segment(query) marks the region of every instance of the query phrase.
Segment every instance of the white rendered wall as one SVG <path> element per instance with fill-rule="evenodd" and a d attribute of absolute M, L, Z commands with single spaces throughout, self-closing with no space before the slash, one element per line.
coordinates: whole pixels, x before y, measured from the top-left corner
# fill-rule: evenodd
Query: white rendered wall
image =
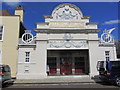
<path fill-rule="evenodd" d="M 47 56 L 47 41 L 45 40 L 41 41 L 37 41 L 36 50 L 36 56 L 35 57 L 37 62 L 37 66 L 39 70 L 40 76 L 40 78 L 46 78 L 47 76 L 46 70 Z"/>
<path fill-rule="evenodd" d="M 45 34 L 43 33 L 41 34 L 41 33 L 38 33 L 37 36 L 36 40 L 61 40 L 61 39 L 63 40 L 64 38 L 63 38 L 65 34 L 65 33 L 64 34 Z M 84 34 L 84 33 L 83 34 L 71 34 L 71 36 L 73 37 L 73 41 L 74 39 L 78 39 L 78 40 L 87 40 L 89 37 L 87 34 Z M 97 37 L 97 34 L 94 35 L 93 33 L 90 37 L 94 36 L 93 39 L 95 39 Z M 95 38 L 94 37 L 95 37 Z"/>
<path fill-rule="evenodd" d="M 47 51 L 48 47 L 50 50 L 50 47 L 48 45 L 48 40 L 64 40 L 64 34 L 50 34 L 38 33 L 36 37 L 36 48 L 19 48 L 18 66 L 17 79 L 42 79 L 47 77 L 46 71 L 47 55 Z M 110 51 L 110 60 L 115 60 L 116 58 L 116 52 L 115 47 L 109 46 L 110 47 L 106 46 L 108 47 L 103 46 L 99 46 L 99 41 L 97 37 L 97 34 L 92 33 L 90 34 L 72 34 L 70 35 L 74 38 L 72 38 L 72 41 L 77 41 L 75 40 L 79 41 L 84 40 L 88 41 L 87 45 L 88 44 L 86 49 L 90 50 L 89 51 L 89 64 L 90 68 L 89 69 L 90 71 L 89 75 L 91 76 L 98 75 L 98 72 L 96 67 L 97 63 L 97 61 L 101 60 L 105 60 L 105 51 Z M 30 52 L 30 61 L 29 63 L 25 63 L 24 60 L 25 62 L 25 52 Z M 27 72 L 26 74 L 25 70 L 27 67 L 29 70 L 28 74 Z M 76 48 L 74 50 L 81 50 L 84 48 Z M 56 48 L 56 50 L 63 50 L 63 48 Z M 72 48 L 68 48 L 66 49 L 72 50 L 74 49 Z"/>
<path fill-rule="evenodd" d="M 90 67 L 90 76 L 98 75 L 98 72 L 96 66 L 97 68 L 97 61 L 105 61 L 106 60 L 105 55 L 105 51 L 110 51 L 110 61 L 112 61 L 117 60 L 116 55 L 116 48 L 113 46 L 99 46 L 99 42 L 97 41 L 89 41 L 88 45 L 89 43 L 88 48 L 89 46 L 89 53 Z"/>
<path fill-rule="evenodd" d="M 116 53 L 116 47 L 114 46 L 99 46 L 99 56 L 98 60 L 101 61 L 102 60 L 106 60 L 105 55 L 105 51 L 110 51 L 110 61 L 118 60 L 117 59 L 116 55 L 117 57 Z"/>
<path fill-rule="evenodd" d="M 99 41 L 89 41 L 88 45 L 89 43 L 88 47 L 89 45 L 89 54 L 90 68 L 90 76 L 93 76 L 98 74 L 97 68 L 96 67 L 99 55 L 98 42 Z"/>
<path fill-rule="evenodd" d="M 47 74 L 46 73 L 46 57 L 47 59 L 46 55 L 47 57 L 46 47 L 47 43 L 43 41 L 39 42 L 41 43 L 37 42 L 36 46 L 38 47 L 34 48 L 19 48 L 19 53 L 18 62 L 18 66 L 17 79 L 41 79 L 46 78 Z M 26 63 L 25 60 L 25 56 L 26 58 L 25 52 L 30 52 L 30 62 Z M 25 72 L 26 69 L 30 71 L 29 72 Z"/>
<path fill-rule="evenodd" d="M 17 79 L 31 79 L 36 78 L 36 80 L 39 76 L 39 73 L 38 73 L 36 65 L 37 65 L 37 62 L 35 56 L 36 56 L 35 53 L 35 49 L 33 48 L 19 48 L 18 64 L 18 70 L 17 75 Z M 25 52 L 30 52 L 30 62 L 25 62 L 26 55 Z M 30 71 L 27 72 L 25 71 L 26 69 Z"/>

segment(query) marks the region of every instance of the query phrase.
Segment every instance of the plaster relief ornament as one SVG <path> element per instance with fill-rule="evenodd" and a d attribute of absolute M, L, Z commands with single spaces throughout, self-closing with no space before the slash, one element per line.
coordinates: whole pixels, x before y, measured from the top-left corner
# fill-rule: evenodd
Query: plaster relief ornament
<path fill-rule="evenodd" d="M 73 13 L 69 8 L 70 7 L 66 6 L 61 13 L 55 13 L 57 14 L 56 17 L 57 18 L 63 19 L 68 20 L 66 19 L 71 19 L 75 18 L 78 19 L 78 14 L 77 13 Z"/>
<path fill-rule="evenodd" d="M 100 43 L 103 44 L 114 44 L 114 38 L 111 34 L 112 31 L 116 29 L 114 28 L 107 30 L 106 29 L 104 30 L 102 36 L 101 34 L 101 39 Z"/>
<path fill-rule="evenodd" d="M 25 44 L 30 44 L 33 40 L 33 35 L 32 35 L 30 30 L 26 30 L 24 34 L 22 36 L 22 42 Z"/>
<path fill-rule="evenodd" d="M 70 40 L 73 38 L 70 33 L 66 33 L 63 38 L 65 39 L 62 41 L 49 41 L 50 47 L 61 48 L 71 48 L 72 47 L 77 48 L 86 47 L 87 43 L 86 41 L 82 41 L 74 42 Z"/>
<path fill-rule="evenodd" d="M 72 39 L 73 38 L 70 33 L 66 33 L 63 38 L 68 41 Z"/>
<path fill-rule="evenodd" d="M 64 20 L 62 21 L 76 20 L 78 21 L 82 19 L 80 18 L 83 17 L 81 10 L 76 6 L 71 4 L 63 4 L 61 5 L 60 5 L 54 9 L 53 13 L 52 11 L 52 16 L 54 20 L 58 20 L 59 21 Z"/>

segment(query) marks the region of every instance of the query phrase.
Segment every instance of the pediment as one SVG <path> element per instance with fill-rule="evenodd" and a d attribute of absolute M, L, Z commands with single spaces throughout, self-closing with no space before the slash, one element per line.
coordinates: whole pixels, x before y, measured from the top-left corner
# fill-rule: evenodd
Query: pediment
<path fill-rule="evenodd" d="M 70 20 L 68 21 L 73 20 L 79 20 L 77 21 L 81 20 L 81 19 L 83 16 L 81 11 L 77 6 L 70 4 L 62 4 L 60 5 L 53 10 L 52 14 L 53 20 L 59 20 L 57 21 L 61 20 L 59 21 L 65 21 Z"/>

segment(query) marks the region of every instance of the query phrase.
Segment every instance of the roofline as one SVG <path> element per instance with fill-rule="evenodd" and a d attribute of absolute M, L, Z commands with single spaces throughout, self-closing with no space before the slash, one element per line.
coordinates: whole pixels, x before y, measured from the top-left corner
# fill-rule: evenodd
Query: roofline
<path fill-rule="evenodd" d="M 80 19 L 90 19 L 92 17 L 90 16 L 84 16 Z"/>
<path fill-rule="evenodd" d="M 10 15 L 12 16 L 7 16 L 10 17 L 20 17 L 20 15 Z M 0 15 L 0 16 L 4 17 L 8 17 L 6 16 L 4 16 Z"/>
<path fill-rule="evenodd" d="M 43 15 L 44 18 L 51 18 L 52 19 L 53 18 L 52 15 Z M 82 19 L 90 19 L 92 17 L 90 16 L 83 16 Z"/>
<path fill-rule="evenodd" d="M 94 22 L 96 23 L 89 22 L 91 23 L 86 23 L 86 25 L 92 24 L 93 25 L 98 25 L 99 23 Z M 49 22 L 38 22 L 35 24 L 49 24 Z"/>
<path fill-rule="evenodd" d="M 50 19 L 54 18 L 50 15 L 43 15 L 44 18 L 52 18 Z"/>
<path fill-rule="evenodd" d="M 50 24 L 47 22 L 39 22 L 34 24 L 44 24 L 42 25 L 46 24 Z"/>
<path fill-rule="evenodd" d="M 36 48 L 36 44 L 28 45 L 23 44 L 19 44 L 18 47 L 19 48 Z"/>
<path fill-rule="evenodd" d="M 102 29 L 73 29 L 75 30 L 71 29 L 67 30 L 63 29 L 57 29 L 59 30 L 55 29 L 32 29 L 37 33 L 97 33 Z"/>
<path fill-rule="evenodd" d="M 89 22 L 91 23 L 86 23 L 86 25 L 92 25 L 90 24 L 94 25 L 98 25 L 100 23 L 93 23 Z"/>
<path fill-rule="evenodd" d="M 7 11 L 7 12 L 9 15 L 10 16 L 14 15 L 6 9 L 0 9 L 1 12 L 6 11 Z M 2 16 L 2 15 L 1 14 L 1 16 Z"/>
<path fill-rule="evenodd" d="M 20 22 L 25 29 L 26 29 L 26 28 L 22 21 L 20 21 Z"/>
<path fill-rule="evenodd" d="M 20 15 L 16 15 L 12 14 L 6 9 L 0 9 L 0 11 L 2 11 L 6 10 L 10 15 L 0 15 L 1 16 L 10 16 L 8 17 L 13 16 L 19 16 L 20 18 Z"/>

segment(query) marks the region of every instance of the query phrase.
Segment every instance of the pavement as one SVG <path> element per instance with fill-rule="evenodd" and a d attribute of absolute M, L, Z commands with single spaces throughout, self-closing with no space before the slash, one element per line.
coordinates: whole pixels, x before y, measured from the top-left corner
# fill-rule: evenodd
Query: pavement
<path fill-rule="evenodd" d="M 64 84 L 77 83 L 94 83 L 96 82 L 87 75 L 85 76 L 86 75 L 82 76 L 48 76 L 47 78 L 41 79 L 18 79 L 14 80 L 14 84 Z"/>
<path fill-rule="evenodd" d="M 118 87 L 112 85 L 104 84 L 106 85 L 102 84 L 99 84 L 94 81 L 96 79 L 92 80 L 94 79 L 91 79 L 91 77 L 87 75 L 83 75 L 82 77 L 82 75 L 74 76 L 70 75 L 72 76 L 48 76 L 47 78 L 41 79 L 43 78 L 39 79 L 15 79 L 13 84 L 7 87 L 3 87 L 9 89 L 11 88 L 11 90 L 14 90 L 15 87 L 15 90 L 19 88 L 25 89 L 26 90 L 32 88 L 32 89 L 35 88 L 33 89 L 37 88 L 37 90 L 41 89 L 42 88 L 89 88 L 87 89 L 93 88 L 91 89 L 96 88 L 106 88 L 111 90 L 111 88 L 113 88 L 112 90 L 119 90 Z"/>

